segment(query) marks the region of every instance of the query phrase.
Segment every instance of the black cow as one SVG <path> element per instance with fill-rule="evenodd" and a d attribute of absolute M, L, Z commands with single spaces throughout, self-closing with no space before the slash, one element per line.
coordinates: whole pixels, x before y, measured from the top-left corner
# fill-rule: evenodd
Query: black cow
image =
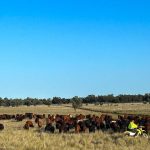
<path fill-rule="evenodd" d="M 54 133 L 55 129 L 55 127 L 51 124 L 47 124 L 45 128 L 45 132 L 46 131 L 53 133 Z"/>
<path fill-rule="evenodd" d="M 1 132 L 4 128 L 4 125 L 2 124 L 0 124 L 0 130 Z"/>

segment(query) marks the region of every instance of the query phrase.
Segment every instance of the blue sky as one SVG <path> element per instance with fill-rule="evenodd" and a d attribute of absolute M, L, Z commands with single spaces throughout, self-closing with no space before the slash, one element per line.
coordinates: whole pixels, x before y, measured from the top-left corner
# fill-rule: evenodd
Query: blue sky
<path fill-rule="evenodd" d="M 142 94 L 150 92 L 150 42 L 150 2 L 145 0 L 100 0 L 44 0 L 6 0 L 0 2 L 0 96 L 13 98 L 18 97 L 31 97 L 46 98 L 55 96 L 66 97 L 72 97 L 76 95 L 81 96 L 86 96 L 90 94 L 100 95 L 111 94 Z"/>

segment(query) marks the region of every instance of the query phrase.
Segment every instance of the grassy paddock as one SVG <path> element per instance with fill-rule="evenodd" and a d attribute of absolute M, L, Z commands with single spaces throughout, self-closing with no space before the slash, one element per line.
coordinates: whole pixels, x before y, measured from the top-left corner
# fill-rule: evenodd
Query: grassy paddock
<path fill-rule="evenodd" d="M 77 109 L 76 113 L 72 108 L 71 105 L 54 105 L 47 107 L 49 106 L 32 106 L 26 107 L 28 106 L 10 107 L 0 107 L 0 114 L 4 114 L 5 113 L 9 114 L 24 113 L 30 112 L 42 114 L 44 113 L 47 114 L 67 114 L 81 114 L 79 113 L 86 114 L 99 114 L 99 112 L 114 113 L 124 113 L 139 114 L 143 114 L 150 115 L 150 104 L 136 103 L 127 103 L 123 104 L 118 103 L 114 104 L 109 104 L 97 105 L 91 104 L 87 105 L 83 104 L 83 109 Z M 92 111 L 90 111 L 84 110 L 84 109 L 88 109 Z"/>
<path fill-rule="evenodd" d="M 5 129 L 0 134 L 0 150 L 41 150 L 39 149 L 48 150 L 58 149 L 73 150 L 79 149 L 88 150 L 86 149 L 93 150 L 122 150 L 150 150 L 150 139 L 145 139 L 138 137 L 139 138 L 124 137 L 123 134 L 107 132 L 108 133 L 98 132 L 90 134 L 88 133 L 80 134 L 57 134 L 59 133 L 51 134 L 43 132 L 43 129 L 40 130 L 36 125 L 35 128 L 28 131 L 23 130 L 23 126 L 25 122 L 25 120 L 21 122 L 16 122 L 11 120 L 0 121 L 0 123 L 4 123 Z M 61 106 L 36 106 L 24 107 L 26 106 L 18 107 L 0 107 L 0 114 L 8 113 L 11 114 L 31 112 L 41 114 L 45 113 L 46 114 L 73 114 L 71 115 L 78 114 L 95 114 L 100 115 L 100 112 L 95 112 L 83 110 L 79 109 L 76 113 L 71 107 L 66 107 L 66 105 Z M 102 106 L 97 106 L 93 105 L 83 106 L 83 108 L 87 108 L 93 110 L 103 111 L 110 112 L 127 112 L 131 113 L 131 112 L 139 114 L 140 112 L 144 114 L 150 114 L 150 105 L 140 104 L 105 104 Z"/>
<path fill-rule="evenodd" d="M 136 103 L 126 103 L 122 104 L 118 103 L 114 104 L 110 103 L 111 104 L 103 104 L 102 106 L 100 105 L 96 106 L 98 105 L 95 106 L 94 104 L 87 105 L 89 106 L 83 106 L 83 108 L 88 108 L 92 110 L 96 110 L 110 113 L 118 113 L 122 114 L 126 113 L 133 114 L 141 114 L 150 115 L 150 104 Z"/>

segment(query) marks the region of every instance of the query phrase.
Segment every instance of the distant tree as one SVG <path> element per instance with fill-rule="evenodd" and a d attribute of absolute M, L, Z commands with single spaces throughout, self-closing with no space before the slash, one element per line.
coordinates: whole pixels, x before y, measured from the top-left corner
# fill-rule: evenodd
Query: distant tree
<path fill-rule="evenodd" d="M 85 103 L 93 103 L 97 102 L 97 97 L 94 95 L 89 95 L 82 100 L 87 102 Z"/>
<path fill-rule="evenodd" d="M 76 96 L 72 98 L 72 106 L 76 112 L 76 109 L 80 108 L 81 106 L 82 108 L 82 100 L 77 96 Z"/>
<path fill-rule="evenodd" d="M 34 99 L 33 101 L 32 99 L 32 103 L 34 106 L 38 105 L 42 105 L 43 104 L 42 100 L 38 99 Z"/>
<path fill-rule="evenodd" d="M 10 106 L 15 107 L 16 105 L 15 100 L 10 100 Z"/>
<path fill-rule="evenodd" d="M 11 106 L 11 100 L 5 97 L 4 99 L 4 103 L 5 105 L 3 106 L 9 106 L 7 107 Z"/>
<path fill-rule="evenodd" d="M 23 105 L 28 105 L 26 106 L 35 105 L 33 106 L 40 105 L 46 105 L 50 106 L 52 104 L 67 104 L 71 103 L 75 110 L 83 105 L 82 104 L 82 103 L 87 104 L 93 103 L 94 105 L 98 104 L 102 105 L 104 103 L 133 103 L 137 102 L 150 103 L 150 93 L 146 93 L 145 95 L 122 95 L 114 96 L 113 94 L 107 95 L 99 95 L 97 96 L 93 95 L 89 95 L 86 97 L 80 97 L 80 98 L 76 96 L 72 98 L 67 99 L 65 98 L 57 97 L 53 97 L 53 99 L 42 99 L 32 98 L 28 97 L 24 99 L 17 99 L 6 98 L 8 97 L 2 98 L 0 96 L 0 106 L 14 106 L 12 107 Z"/>
<path fill-rule="evenodd" d="M 50 106 L 52 104 L 52 100 L 50 98 L 46 100 L 44 104 Z"/>
<path fill-rule="evenodd" d="M 62 101 L 60 97 L 53 97 L 52 102 L 52 104 L 62 104 Z"/>
<path fill-rule="evenodd" d="M 0 96 L 0 106 L 3 106 L 4 101 Z"/>
<path fill-rule="evenodd" d="M 24 105 L 29 106 L 34 104 L 29 100 L 24 100 Z"/>

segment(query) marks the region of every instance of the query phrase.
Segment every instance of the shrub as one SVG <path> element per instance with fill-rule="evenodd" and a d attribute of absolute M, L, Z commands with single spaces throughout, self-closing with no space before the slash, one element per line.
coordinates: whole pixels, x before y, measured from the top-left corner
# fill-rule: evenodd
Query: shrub
<path fill-rule="evenodd" d="M 81 106 L 82 108 L 82 100 L 78 97 L 76 96 L 72 98 L 72 106 L 76 112 L 76 109 L 80 108 Z"/>

